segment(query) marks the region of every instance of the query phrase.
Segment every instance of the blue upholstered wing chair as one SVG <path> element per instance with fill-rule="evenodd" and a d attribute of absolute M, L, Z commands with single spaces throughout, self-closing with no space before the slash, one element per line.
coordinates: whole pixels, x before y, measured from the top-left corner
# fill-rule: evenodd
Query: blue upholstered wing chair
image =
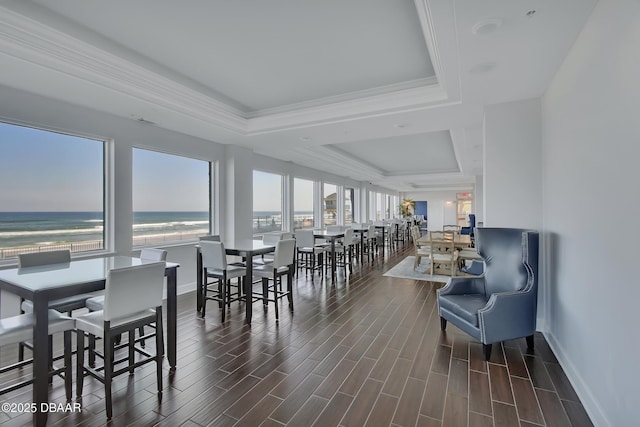
<path fill-rule="evenodd" d="M 474 229 L 476 225 L 475 216 L 475 214 L 469 214 L 469 227 L 462 227 L 460 231 L 460 234 L 467 235 L 473 235 L 474 233 Z"/>
<path fill-rule="evenodd" d="M 533 350 L 533 336 L 536 326 L 538 271 L 538 253 L 539 237 L 537 232 L 518 229 L 496 228 L 477 228 L 476 235 L 478 252 L 485 262 L 485 271 L 481 277 L 452 277 L 445 286 L 437 291 L 437 298 L 442 331 L 444 331 L 448 320 L 483 344 L 485 360 L 489 360 L 493 343 L 525 337 L 529 348 Z"/>

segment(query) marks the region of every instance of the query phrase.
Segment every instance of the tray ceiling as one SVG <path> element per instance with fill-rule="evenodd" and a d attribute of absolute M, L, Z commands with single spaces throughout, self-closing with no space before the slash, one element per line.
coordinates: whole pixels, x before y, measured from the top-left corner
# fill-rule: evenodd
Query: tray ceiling
<path fill-rule="evenodd" d="M 594 6 L 596 0 L 448 1 L 422 0 L 327 0 L 323 1 L 265 0 L 3 0 L 0 5 L 0 84 L 133 120 L 143 119 L 161 127 L 218 143 L 244 146 L 257 153 L 322 170 L 399 191 L 434 189 L 472 190 L 477 176 L 483 174 L 482 124 L 485 105 L 541 96 Z"/>

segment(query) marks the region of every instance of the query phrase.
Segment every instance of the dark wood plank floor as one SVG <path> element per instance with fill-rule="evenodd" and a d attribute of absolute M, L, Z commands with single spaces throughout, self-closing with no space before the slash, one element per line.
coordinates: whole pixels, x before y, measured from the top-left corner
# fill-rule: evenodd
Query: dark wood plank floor
<path fill-rule="evenodd" d="M 542 335 L 535 336 L 536 351 L 528 353 L 524 339 L 494 346 L 491 362 L 484 362 L 480 344 L 449 324 L 446 332 L 441 334 L 435 296 L 438 283 L 383 277 L 384 272 L 412 252 L 408 246 L 376 261 L 355 266 L 353 274 L 347 278 L 340 272 L 335 285 L 316 276 L 314 284 L 309 277 L 301 276 L 295 283 L 294 295 L 295 313 L 290 312 L 284 300 L 280 307 L 280 323 L 275 323 L 273 305 L 265 313 L 257 302 L 254 307 L 254 321 L 250 327 L 245 325 L 243 307 L 234 303 L 224 325 L 220 325 L 218 308 L 212 303 L 205 320 L 196 316 L 194 295 L 182 296 L 179 306 L 178 369 L 172 375 L 165 360 L 163 400 L 157 398 L 154 366 L 148 364 L 131 376 L 119 376 L 114 383 L 114 417 L 111 425 L 212 426 L 488 426 L 587 426 L 591 424 L 579 400 Z M 81 413 L 51 413 L 48 424 L 59 426 L 97 426 L 106 424 L 103 385 L 92 379 L 86 379 Z M 0 413 L 0 425 L 30 425 L 31 415 Z M 31 391 L 29 387 L 2 397 L 0 401 L 31 402 Z M 63 381 L 56 377 L 51 388 L 51 401 L 65 403 Z M 5 347 L 0 354 L 4 363 L 14 357 L 15 349 Z M 1 379 L 13 378 L 15 373 Z"/>

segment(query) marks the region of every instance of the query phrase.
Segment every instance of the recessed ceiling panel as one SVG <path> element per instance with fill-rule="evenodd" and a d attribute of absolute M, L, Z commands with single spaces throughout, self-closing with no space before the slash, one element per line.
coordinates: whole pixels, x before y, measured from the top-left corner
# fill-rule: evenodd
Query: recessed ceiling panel
<path fill-rule="evenodd" d="M 422 79 L 433 79 L 434 73 L 413 0 L 334 0 L 312 1 L 286 0 L 230 0 L 224 1 L 188 0 L 184 1 L 156 0 L 83 0 L 33 0 L 41 5 L 153 61 L 232 99 L 248 113 L 271 108 L 357 92 L 354 96 L 362 96 L 362 91 L 387 92 L 397 84 L 404 88 L 423 84 Z"/>
<path fill-rule="evenodd" d="M 456 159 L 451 137 L 449 131 L 441 131 L 428 133 L 400 136 L 333 145 L 333 149 L 337 150 L 359 159 L 376 168 L 386 175 L 444 173 L 459 172 L 458 163 Z"/>

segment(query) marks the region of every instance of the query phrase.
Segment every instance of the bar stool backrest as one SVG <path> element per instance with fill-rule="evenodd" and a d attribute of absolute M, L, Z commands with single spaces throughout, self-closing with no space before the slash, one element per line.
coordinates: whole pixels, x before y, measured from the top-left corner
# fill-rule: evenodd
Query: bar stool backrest
<path fill-rule="evenodd" d="M 108 321 L 151 309 L 162 305 L 162 298 L 165 268 L 165 262 L 156 262 L 142 265 L 110 270 L 107 276 L 105 288 L 104 313 L 104 320 Z"/>
<path fill-rule="evenodd" d="M 273 265 L 275 269 L 293 264 L 294 260 L 296 240 L 294 239 L 284 239 L 286 240 L 281 240 L 276 243 L 276 247 Z"/>
<path fill-rule="evenodd" d="M 140 254 L 140 258 L 144 260 L 155 261 L 166 261 L 167 255 L 167 251 L 165 250 L 153 248 L 143 248 Z"/>
<path fill-rule="evenodd" d="M 296 231 L 296 236 L 297 246 L 300 248 L 312 248 L 315 244 L 314 231 L 310 229 L 300 229 Z"/>
<path fill-rule="evenodd" d="M 71 262 L 70 250 L 57 250 L 55 251 L 51 251 L 32 253 L 18 255 L 18 264 L 19 268 L 25 268 L 29 267 Z"/>
<path fill-rule="evenodd" d="M 226 251 L 222 242 L 208 241 L 200 241 L 203 267 L 220 270 L 226 270 L 227 268 Z"/>

